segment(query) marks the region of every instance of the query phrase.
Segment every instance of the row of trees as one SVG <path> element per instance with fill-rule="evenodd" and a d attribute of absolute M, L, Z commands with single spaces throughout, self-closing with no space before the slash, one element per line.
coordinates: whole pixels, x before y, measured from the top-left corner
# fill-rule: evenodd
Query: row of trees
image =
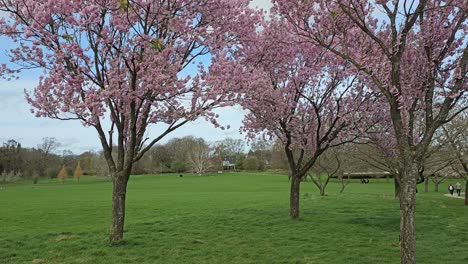
<path fill-rule="evenodd" d="M 173 172 L 179 173 L 188 172 L 202 174 L 208 172 L 214 172 L 226 169 L 223 165 L 223 161 L 227 158 L 234 160 L 237 170 L 257 171 L 271 168 L 276 169 L 285 169 L 281 151 L 274 153 L 273 145 L 267 142 L 258 140 L 251 144 L 250 151 L 246 152 L 246 144 L 243 140 L 227 138 L 216 142 L 208 142 L 201 138 L 189 137 L 171 139 L 165 144 L 158 144 L 152 147 L 144 157 L 133 166 L 131 174 L 155 174 Z M 84 175 L 109 176 L 103 152 L 85 152 L 77 155 L 68 150 L 60 151 L 60 142 L 54 138 L 45 138 L 34 148 L 24 148 L 17 140 L 7 140 L 0 148 L 0 172 L 3 182 L 12 181 L 16 179 L 32 179 L 36 184 L 39 177 L 55 178 L 59 175 L 75 175 L 73 168 L 80 167 Z"/>
<path fill-rule="evenodd" d="M 244 130 L 252 139 L 261 134 L 276 138 L 281 142 L 291 175 L 290 216 L 294 219 L 299 217 L 299 185 L 326 151 L 367 137 L 394 158 L 394 169 L 400 205 L 401 263 L 416 263 L 415 217 L 416 187 L 438 129 L 468 108 L 465 100 L 468 51 L 466 40 L 468 6 L 464 0 L 379 1 L 329 0 L 298 1 L 276 0 L 268 18 L 263 11 L 250 9 L 248 0 L 168 1 L 75 1 L 73 5 L 54 0 L 40 2 L 1 0 L 0 9 L 12 15 L 9 20 L 1 20 L 0 32 L 22 44 L 11 52 L 12 61 L 24 68 L 0 67 L 5 74 L 14 74 L 23 69 L 41 68 L 46 72 L 35 92 L 26 96 L 38 116 L 67 120 L 77 120 L 96 129 L 102 144 L 104 156 L 113 181 L 113 203 L 110 241 L 122 240 L 127 185 L 133 166 L 160 140 L 179 127 L 201 116 L 217 124 L 213 108 L 239 103 L 250 112 L 244 122 Z M 148 124 L 161 123 L 164 131 L 153 138 L 145 137 Z M 211 60 L 210 64 L 191 68 L 192 62 Z"/>
<path fill-rule="evenodd" d="M 189 137 L 171 139 L 168 143 L 155 145 L 140 161 L 136 163 L 133 169 L 133 174 L 153 174 L 167 172 L 191 172 L 201 174 L 207 172 L 214 172 L 229 169 L 253 171 L 259 171 L 267 169 L 286 169 L 283 156 L 282 151 L 269 142 L 261 140 L 257 140 L 251 143 L 249 148 L 244 140 L 227 138 L 227 139 L 215 142 L 207 142 L 201 138 Z M 232 168 L 228 168 L 222 164 L 226 159 L 236 165 Z M 251 149 L 246 152 L 247 148 Z"/>
<path fill-rule="evenodd" d="M 288 172 L 287 158 L 281 147 L 281 142 L 258 139 L 250 143 L 249 151 L 245 152 L 247 148 L 244 140 L 227 138 L 224 140 L 210 143 L 201 138 L 188 137 L 175 138 L 164 144 L 155 145 L 133 168 L 132 174 L 144 174 L 179 173 L 191 172 L 200 174 L 230 169 L 223 166 L 223 161 L 227 158 L 235 160 L 235 170 L 260 171 L 268 169 Z M 9 140 L 0 147 L 0 173 L 3 183 L 20 179 L 31 179 L 36 184 L 40 177 L 52 178 L 56 177 L 63 182 L 71 175 L 78 181 L 83 174 L 89 175 L 108 176 L 102 153 L 86 152 L 76 156 L 69 151 L 64 151 L 59 156 L 58 151 L 61 142 L 54 138 L 44 138 L 37 148 L 23 148 L 20 143 L 14 140 Z M 321 195 L 325 195 L 325 190 L 331 178 L 337 178 L 347 182 L 353 173 L 371 173 L 381 174 L 389 172 L 387 176 L 393 178 L 396 173 L 395 168 L 396 160 L 394 155 L 389 155 L 390 151 L 371 141 L 366 143 L 361 138 L 362 144 L 353 144 L 343 145 L 332 150 L 327 150 L 317 161 L 303 180 L 309 180 L 316 185 Z M 434 186 L 434 191 L 439 192 L 439 184 L 450 178 L 464 178 L 467 174 L 466 167 L 466 157 L 468 117 L 463 113 L 439 130 L 421 170 L 418 183 L 424 183 L 424 191 L 428 193 L 430 181 Z M 44 161 L 48 164 L 46 171 L 41 171 Z M 398 188 L 394 193 L 398 197 Z"/>
<path fill-rule="evenodd" d="M 34 148 L 26 148 L 22 147 L 21 143 L 15 140 L 9 140 L 5 142 L 0 147 L 0 173 L 3 177 L 3 182 L 18 179 L 33 179 L 36 184 L 39 177 L 45 177 L 52 178 L 56 177 L 62 165 L 73 168 L 77 165 L 78 157 L 68 150 L 63 150 L 60 154 L 59 151 L 60 143 L 54 138 L 43 138 L 40 144 L 39 144 Z"/>

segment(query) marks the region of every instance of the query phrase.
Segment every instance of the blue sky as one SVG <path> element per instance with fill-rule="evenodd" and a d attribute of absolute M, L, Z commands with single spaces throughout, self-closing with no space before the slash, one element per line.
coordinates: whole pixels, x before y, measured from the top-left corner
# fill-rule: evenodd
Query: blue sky
<path fill-rule="evenodd" d="M 43 137 L 56 137 L 62 144 L 61 150 L 70 150 L 77 154 L 90 150 L 97 151 L 101 149 L 97 134 L 93 128 L 84 128 L 79 121 L 62 121 L 43 118 L 36 118 L 30 112 L 30 106 L 25 102 L 23 89 L 31 90 L 38 84 L 39 72 L 24 72 L 19 80 L 10 82 L 0 79 L 0 143 L 10 139 L 14 139 L 20 142 L 26 147 L 34 147 L 38 145 Z M 165 138 L 162 142 L 165 142 L 175 137 L 181 137 L 191 135 L 203 138 L 208 141 L 214 141 L 221 140 L 227 137 L 236 138 L 245 138 L 238 132 L 245 112 L 238 107 L 230 107 L 216 110 L 220 117 L 219 122 L 225 126 L 230 124 L 231 128 L 227 130 L 223 130 L 215 128 L 210 123 L 200 119 L 184 126 L 175 131 Z M 13 43 L 4 38 L 0 37 L 0 64 L 9 62 L 5 55 L 5 51 L 13 46 Z M 251 5 L 263 8 L 269 8 L 271 5 L 269 0 L 254 0 Z M 149 135 L 157 136 L 160 130 L 157 125 L 149 128 Z"/>

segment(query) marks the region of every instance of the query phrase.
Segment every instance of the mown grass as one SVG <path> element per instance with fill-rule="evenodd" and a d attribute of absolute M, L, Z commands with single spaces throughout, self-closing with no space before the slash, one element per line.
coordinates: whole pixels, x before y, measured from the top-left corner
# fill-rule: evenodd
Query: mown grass
<path fill-rule="evenodd" d="M 399 206 L 393 195 L 393 184 L 385 180 L 373 181 L 367 186 L 355 182 L 349 184 L 344 193 L 339 195 L 340 183 L 331 182 L 325 197 L 320 197 L 316 188 L 309 182 L 303 183 L 301 198 L 301 219 L 296 221 L 289 220 L 289 183 L 286 176 L 242 173 L 207 176 L 187 176 L 180 178 L 174 175 L 158 176 L 134 176 L 129 182 L 125 240 L 112 246 L 106 240 L 110 218 L 111 182 L 86 176 L 79 184 L 69 181 L 63 185 L 54 181 L 42 181 L 36 185 L 25 183 L 0 187 L 0 263 L 399 263 Z M 417 263 L 468 263 L 468 207 L 463 206 L 463 200 L 444 197 L 441 192 L 420 193 L 418 194 L 417 215 Z"/>

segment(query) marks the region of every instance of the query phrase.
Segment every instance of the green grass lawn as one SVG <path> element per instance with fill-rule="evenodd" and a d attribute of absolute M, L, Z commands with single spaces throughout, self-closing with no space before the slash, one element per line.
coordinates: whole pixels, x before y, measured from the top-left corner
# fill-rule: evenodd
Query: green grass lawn
<path fill-rule="evenodd" d="M 160 176 L 135 176 L 130 179 L 128 190 L 125 240 L 117 245 L 110 245 L 106 239 L 110 222 L 111 182 L 86 177 L 78 184 L 70 180 L 63 185 L 55 181 L 43 181 L 36 185 L 22 183 L 0 187 L 0 263 L 373 263 L 399 263 L 399 206 L 393 195 L 393 184 L 385 180 L 373 181 L 368 185 L 350 183 L 343 194 L 339 194 L 340 184 L 331 181 L 327 197 L 319 197 L 317 188 L 310 182 L 303 183 L 301 192 L 301 219 L 294 221 L 289 219 L 289 183 L 287 177 L 269 174 L 251 174 L 246 173 L 209 176 L 186 176 L 180 179 L 174 175 Z M 417 263 L 468 263 L 468 207 L 463 206 L 463 200 L 443 197 L 447 185 L 443 185 L 440 192 L 418 193 L 417 216 Z"/>

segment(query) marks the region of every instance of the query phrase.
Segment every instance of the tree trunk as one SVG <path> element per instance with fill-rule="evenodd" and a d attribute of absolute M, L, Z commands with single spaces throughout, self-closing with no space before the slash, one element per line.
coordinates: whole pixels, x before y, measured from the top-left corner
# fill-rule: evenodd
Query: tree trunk
<path fill-rule="evenodd" d="M 439 190 L 439 182 L 437 178 L 435 182 L 434 181 L 435 187 L 435 192 L 438 192 Z"/>
<path fill-rule="evenodd" d="M 299 216 L 299 209 L 300 187 L 301 179 L 300 177 L 296 175 L 292 175 L 291 180 L 290 201 L 290 217 L 293 219 L 297 219 Z"/>
<path fill-rule="evenodd" d="M 124 226 L 125 214 L 125 208 L 126 194 L 128 179 L 128 175 L 118 174 L 113 177 L 113 182 L 112 205 L 112 220 L 109 238 L 110 242 L 117 242 L 123 239 Z"/>
<path fill-rule="evenodd" d="M 410 168 L 406 168 L 402 175 L 400 195 L 400 259 L 402 264 L 416 264 L 416 239 L 415 218 L 416 196 L 416 189 L 418 174 L 417 166 L 415 164 L 407 163 L 405 164 L 411 164 Z"/>
<path fill-rule="evenodd" d="M 321 187 L 320 188 L 320 194 L 321 196 L 325 196 L 325 187 L 323 186 Z"/>
<path fill-rule="evenodd" d="M 340 189 L 340 194 L 343 193 L 346 187 L 349 182 L 345 183 L 344 184 L 343 180 L 341 180 L 342 182 L 341 181 L 342 185 L 341 190 Z"/>
<path fill-rule="evenodd" d="M 468 178 L 466 179 L 465 190 L 465 205 L 468 206 Z"/>
<path fill-rule="evenodd" d="M 425 179 L 425 192 L 427 193 L 428 192 L 429 184 L 429 179 L 427 176 Z"/>
<path fill-rule="evenodd" d="M 395 189 L 394 192 L 395 198 L 399 198 L 400 196 L 400 194 L 401 190 L 400 185 L 398 181 L 400 181 L 396 178 L 400 176 L 395 176 L 394 181 L 394 185 Z"/>

